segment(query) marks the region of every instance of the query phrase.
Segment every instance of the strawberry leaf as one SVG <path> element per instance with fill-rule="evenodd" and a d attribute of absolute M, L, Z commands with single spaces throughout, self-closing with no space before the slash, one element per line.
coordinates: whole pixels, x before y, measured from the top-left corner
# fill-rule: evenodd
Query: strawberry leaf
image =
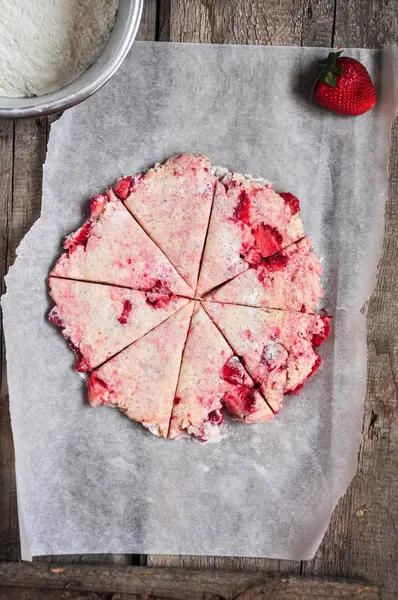
<path fill-rule="evenodd" d="M 335 74 L 333 72 L 329 71 L 324 78 L 325 83 L 326 83 L 332 87 L 334 87 L 335 88 L 337 83 Z"/>
<path fill-rule="evenodd" d="M 337 76 L 343 75 L 344 67 L 337 65 L 337 61 L 341 55 L 342 51 L 336 52 L 330 52 L 327 58 L 318 61 L 320 66 L 320 73 L 316 82 L 321 81 L 334 88 L 337 86 Z"/>

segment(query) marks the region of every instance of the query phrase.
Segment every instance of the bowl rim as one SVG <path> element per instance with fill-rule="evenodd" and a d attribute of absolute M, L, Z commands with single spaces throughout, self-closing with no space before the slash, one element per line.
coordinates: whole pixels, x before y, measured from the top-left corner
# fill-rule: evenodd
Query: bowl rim
<path fill-rule="evenodd" d="M 143 0 L 119 0 L 119 4 L 115 24 L 101 53 L 90 67 L 73 81 L 62 88 L 53 92 L 39 96 L 31 97 L 0 97 L 0 118 L 11 119 L 31 117 L 42 117 L 65 110 L 85 100 L 101 88 L 116 72 L 122 64 L 134 41 L 140 24 L 143 8 Z M 112 34 L 115 30 L 115 25 L 123 19 L 126 24 L 123 36 L 116 45 L 115 52 L 109 54 L 109 41 L 113 38 Z M 102 62 L 104 63 L 96 77 L 92 78 L 92 69 L 96 64 Z M 3 100 L 19 102 L 20 106 L 1 106 Z"/>

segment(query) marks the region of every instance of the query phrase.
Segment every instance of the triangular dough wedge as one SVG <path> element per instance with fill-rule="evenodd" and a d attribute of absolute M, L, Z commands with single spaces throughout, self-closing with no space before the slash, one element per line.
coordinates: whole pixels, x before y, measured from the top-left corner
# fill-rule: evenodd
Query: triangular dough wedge
<path fill-rule="evenodd" d="M 249 269 L 249 265 L 258 265 L 262 259 L 272 255 L 304 236 L 303 227 L 298 212 L 298 200 L 294 203 L 290 201 L 291 195 L 284 195 L 286 199 L 274 191 L 271 185 L 261 180 L 255 180 L 236 173 L 229 173 L 217 184 L 208 234 L 205 247 L 202 266 L 197 291 L 200 296 Z"/>
<path fill-rule="evenodd" d="M 200 305 L 198 305 L 192 319 L 183 358 L 169 432 L 169 438 L 177 438 L 187 434 L 192 435 L 204 441 L 218 434 L 224 417 L 224 406 L 234 417 L 250 423 L 267 421 L 273 417 L 273 413 L 260 394 L 253 386 L 253 382 L 240 361 L 222 335 Z"/>
<path fill-rule="evenodd" d="M 284 394 L 299 392 L 307 378 L 314 374 L 320 365 L 321 359 L 315 350 L 328 336 L 330 329 L 330 317 L 292 312 L 281 311 L 214 303 L 203 303 L 207 312 L 234 350 L 241 358 L 245 367 L 253 379 L 259 383 L 265 398 L 276 413 L 279 409 Z"/>
<path fill-rule="evenodd" d="M 323 293 L 320 277 L 323 270 L 319 260 L 315 254 L 310 250 L 311 244 L 309 238 L 304 238 L 274 255 L 262 261 L 257 267 L 251 268 L 209 294 L 205 300 L 260 307 L 300 311 L 303 312 L 313 312 Z"/>
<path fill-rule="evenodd" d="M 49 277 L 50 294 L 56 304 L 49 314 L 49 321 L 63 328 L 62 332 L 77 356 L 75 367 L 79 371 L 90 371 L 151 330 L 188 303 L 188 299 L 172 296 L 149 293 L 106 285 Z"/>
<path fill-rule="evenodd" d="M 174 315 L 100 367 L 90 375 L 88 395 L 89 403 L 93 406 L 104 404 L 119 408 L 130 419 L 140 422 L 154 434 L 163 437 L 167 436 L 179 373 L 183 349 L 186 339 L 194 302 L 191 302 Z"/>
<path fill-rule="evenodd" d="M 164 164 L 155 167 L 142 176 L 122 179 L 113 190 L 122 197 L 126 195 L 126 182 L 131 180 L 130 194 L 125 201 L 126 206 L 191 287 L 195 289 L 207 230 L 216 179 L 212 174 L 209 160 L 204 156 L 187 154 L 173 157 Z"/>
<path fill-rule="evenodd" d="M 90 206 L 91 215 L 81 228 L 67 237 L 63 247 L 68 251 L 61 255 L 50 275 L 73 279 L 119 285 L 142 290 L 151 290 L 162 293 L 171 293 L 189 297 L 193 297 L 193 291 L 177 272 L 164 255 L 131 215 L 120 200 L 110 191 L 105 195 L 101 195 L 94 199 Z"/>

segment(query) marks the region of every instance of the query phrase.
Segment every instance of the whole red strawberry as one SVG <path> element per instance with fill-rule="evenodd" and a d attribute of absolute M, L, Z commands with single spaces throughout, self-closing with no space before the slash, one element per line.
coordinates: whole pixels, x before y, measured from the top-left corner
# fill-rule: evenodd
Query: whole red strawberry
<path fill-rule="evenodd" d="M 314 94 L 319 104 L 330 110 L 343 114 L 354 115 L 359 115 L 364 113 L 371 109 L 376 103 L 376 93 L 368 72 L 364 66 L 358 61 L 352 58 L 340 56 L 341 51 L 329 53 L 328 57 L 320 62 L 321 68 L 321 72 L 315 85 Z"/>

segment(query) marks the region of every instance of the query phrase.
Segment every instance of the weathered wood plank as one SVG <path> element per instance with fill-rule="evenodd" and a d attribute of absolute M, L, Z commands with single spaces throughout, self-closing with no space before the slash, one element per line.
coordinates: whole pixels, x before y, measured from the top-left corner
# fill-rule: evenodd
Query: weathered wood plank
<path fill-rule="evenodd" d="M 335 35 L 334 42 L 336 46 L 379 48 L 398 42 L 398 13 L 396 0 L 336 0 L 336 12 Z"/>
<path fill-rule="evenodd" d="M 2 121 L 1 131 L 13 130 L 13 138 L 11 160 L 7 170 L 11 175 L 11 181 L 6 187 L 9 191 L 4 199 L 6 203 L 2 214 L 6 216 L 6 241 L 5 246 L 1 248 L 1 257 L 3 268 L 5 272 L 15 259 L 15 251 L 21 239 L 39 214 L 41 193 L 41 167 L 44 156 L 45 140 L 45 121 L 40 119 L 14 123 Z M 1 453 L 1 477 L 6 479 L 0 502 L 8 502 L 8 510 L 0 511 L 0 528 L 5 531 L 0 541 L 1 554 L 10 558 L 16 558 L 19 554 L 18 529 L 13 447 L 8 410 L 8 395 L 5 364 L 5 353 L 3 345 L 3 355 L 0 408 L 1 438 L 4 449 Z M 6 181 L 9 176 L 6 172 Z"/>
<path fill-rule="evenodd" d="M 133 561 L 133 557 L 138 555 L 120 554 L 113 554 L 109 553 L 107 554 L 86 554 L 82 555 L 78 554 L 72 555 L 50 555 L 34 557 L 32 562 L 41 564 L 45 563 L 53 568 L 62 567 L 65 565 L 79 565 L 98 566 L 115 565 L 119 566 L 136 564 Z"/>
<path fill-rule="evenodd" d="M 38 590 L 15 588 L 8 588 L 0 589 L 0 600 L 115 600 L 117 595 L 114 595 L 110 598 L 108 594 L 99 594 L 88 592 L 74 592 L 62 590 L 50 590 L 42 589 Z M 135 596 L 126 596 L 119 600 L 140 600 Z"/>
<path fill-rule="evenodd" d="M 61 590 L 38 589 L 26 588 L 5 587 L 0 590 L 0 600 L 156 600 L 155 596 L 131 594 L 116 594 L 75 591 Z"/>
<path fill-rule="evenodd" d="M 14 453 L 11 432 L 6 379 L 5 378 L 6 367 L 4 339 L 2 333 L 2 323 L 0 323 L 1 333 L 1 373 L 2 377 L 0 399 L 0 529 L 0 560 L 15 560 L 18 556 L 18 532 L 15 497 Z M 2 218 L 0 222 L 0 265 L 1 291 L 3 294 L 5 288 L 4 279 L 7 269 L 8 237 L 12 204 L 13 168 L 14 124 L 9 121 L 2 121 L 0 125 L 0 174 L 1 178 L 0 207 Z"/>
<path fill-rule="evenodd" d="M 15 563 L 0 563 L 0 586 L 14 588 L 22 588 L 54 590 L 60 589 L 79 592 L 137 594 L 151 594 L 156 598 L 201 600 L 239 598 L 246 600 L 257 598 L 288 598 L 294 600 L 303 600 L 308 598 L 328 599 L 333 596 L 342 600 L 360 597 L 364 600 L 375 600 L 379 597 L 377 588 L 360 582 L 336 581 L 298 577 L 276 577 L 258 573 L 248 573 L 218 570 L 158 569 L 149 569 L 141 567 L 123 567 L 97 568 L 81 566 L 66 566 L 62 569 L 50 569 L 47 565 Z"/>
<path fill-rule="evenodd" d="M 333 39 L 335 10 L 335 0 L 308 0 L 304 5 L 303 9 L 304 13 L 303 16 L 301 42 L 301 46 L 320 46 L 329 47 L 333 45 Z"/>
<path fill-rule="evenodd" d="M 145 0 L 144 5 L 143 11 L 142 18 L 137 36 L 137 40 L 146 41 L 156 40 L 157 16 L 157 0 Z"/>
<path fill-rule="evenodd" d="M 45 160 L 46 142 L 46 119 L 26 119 L 15 122 L 13 185 L 12 210 L 8 238 L 8 265 L 14 263 L 16 250 L 21 240 L 40 215 L 42 186 L 42 166 Z"/>
<path fill-rule="evenodd" d="M 5 121 L 1 122 L 1 131 L 13 129 L 12 160 L 7 170 L 12 173 L 11 188 L 9 182 L 7 188 L 12 191 L 12 196 L 9 192 L 6 197 L 3 215 L 6 215 L 6 245 L 0 249 L 1 255 L 1 261 L 5 270 L 14 262 L 16 249 L 25 234 L 39 215 L 41 202 L 42 164 L 44 160 L 46 139 L 46 126 L 45 119 L 31 119 L 13 123 Z M 8 394 L 6 374 L 4 340 L 2 340 L 3 348 L 3 355 L 0 403 L 1 441 L 2 447 L 0 477 L 5 478 L 4 487 L 1 491 L 0 503 L 8 502 L 8 508 L 0 511 L 0 530 L 5 531 L 0 540 L 0 555 L 10 560 L 19 557 L 18 525 L 14 460 L 11 430 L 8 409 Z"/>
<path fill-rule="evenodd" d="M 159 25 L 159 38 L 166 41 L 248 44 L 287 45 L 330 45 L 333 25 L 334 7 L 334 0 L 286 0 L 282 3 L 277 0 L 258 1 L 252 0 L 242 0 L 238 2 L 206 0 L 172 0 L 160 2 Z"/>
<path fill-rule="evenodd" d="M 261 571 L 270 574 L 281 575 L 285 574 L 294 575 L 300 575 L 301 565 L 299 561 L 292 561 L 261 558 L 233 557 L 209 556 L 175 555 L 151 555 L 147 555 L 147 565 L 151 567 L 165 567 L 195 569 L 222 569 L 238 571 L 253 572 Z"/>
<path fill-rule="evenodd" d="M 339 582 L 316 580 L 306 582 L 303 588 L 303 578 L 290 578 L 273 582 L 269 582 L 238 595 L 235 600 L 329 600 L 334 597 L 337 600 L 357 600 L 359 597 L 362 600 L 378 600 L 379 596 L 378 591 L 375 587 L 361 584 L 353 584 L 343 585 Z"/>

